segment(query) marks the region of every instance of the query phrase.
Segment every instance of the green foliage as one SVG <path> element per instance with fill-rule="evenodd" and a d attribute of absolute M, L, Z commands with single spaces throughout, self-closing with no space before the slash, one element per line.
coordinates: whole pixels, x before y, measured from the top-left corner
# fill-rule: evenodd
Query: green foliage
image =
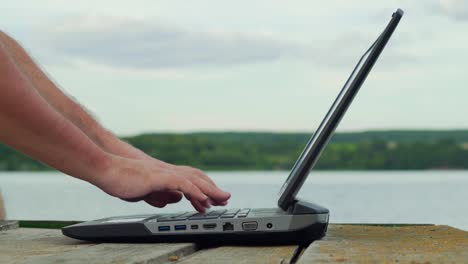
<path fill-rule="evenodd" d="M 32 171 L 45 170 L 49 168 L 47 166 L 37 161 L 32 159 L 27 156 L 12 149 L 4 145 L 0 145 L 0 171 Z"/>
<path fill-rule="evenodd" d="M 192 134 L 148 134 L 125 138 L 125 140 L 154 157 L 171 163 L 188 165 L 210 170 L 286 170 L 290 169 L 308 141 L 310 134 L 276 133 L 194 133 Z M 335 135 L 317 164 L 315 168 L 326 170 L 388 170 L 411 169 L 468 169 L 468 163 L 468 131 L 376 131 L 359 133 L 339 133 Z M 0 170 L 27 170 L 32 171 L 49 169 L 48 167 L 3 145 L 0 145 Z"/>

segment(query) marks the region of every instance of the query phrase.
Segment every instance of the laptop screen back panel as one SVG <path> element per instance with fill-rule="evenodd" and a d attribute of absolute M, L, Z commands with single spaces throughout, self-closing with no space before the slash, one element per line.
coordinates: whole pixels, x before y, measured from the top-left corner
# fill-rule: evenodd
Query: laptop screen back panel
<path fill-rule="evenodd" d="M 334 102 L 317 130 L 307 144 L 304 150 L 296 162 L 289 176 L 280 191 L 278 205 L 281 209 L 286 210 L 294 203 L 297 194 L 304 183 L 311 169 L 318 160 L 322 152 L 355 96 L 365 80 L 397 26 L 403 14 L 403 10 L 399 9 L 391 16 L 393 17 L 383 32 L 376 41 L 369 49 L 360 60 Z"/>

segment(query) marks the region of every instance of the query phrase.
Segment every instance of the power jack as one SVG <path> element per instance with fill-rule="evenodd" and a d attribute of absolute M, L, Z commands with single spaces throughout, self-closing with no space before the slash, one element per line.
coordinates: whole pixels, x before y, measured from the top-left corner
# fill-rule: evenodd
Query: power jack
<path fill-rule="evenodd" d="M 267 225 L 266 225 L 268 229 L 270 229 L 274 226 L 273 225 L 272 223 L 267 223 Z"/>

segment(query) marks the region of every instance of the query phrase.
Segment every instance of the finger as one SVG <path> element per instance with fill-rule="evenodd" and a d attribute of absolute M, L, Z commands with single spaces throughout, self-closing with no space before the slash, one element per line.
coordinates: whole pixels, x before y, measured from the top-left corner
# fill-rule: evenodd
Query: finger
<path fill-rule="evenodd" d="M 212 204 L 210 199 L 208 198 L 207 200 L 200 202 L 202 206 L 203 206 L 208 209 L 212 207 L 211 206 Z"/>
<path fill-rule="evenodd" d="M 202 171 L 201 170 L 197 170 L 197 175 L 205 180 L 209 183 L 210 183 L 214 186 L 217 187 L 216 183 L 207 175 Z"/>
<path fill-rule="evenodd" d="M 214 186 L 217 186 L 214 181 L 201 170 L 194 168 L 186 166 L 180 166 L 184 172 L 188 174 L 187 176 L 192 176 L 199 177 L 203 179 Z"/>
<path fill-rule="evenodd" d="M 200 178 L 194 178 L 193 180 L 193 184 L 194 184 L 205 194 L 210 198 L 213 203 L 218 203 L 226 201 L 230 198 L 230 194 L 221 190 L 219 188 L 209 184 L 207 182 Z"/>
<path fill-rule="evenodd" d="M 178 192 L 170 192 L 170 194 L 171 200 L 170 198 L 169 203 L 176 203 L 180 201 L 183 197 L 183 194 L 182 193 L 177 191 Z"/>
<path fill-rule="evenodd" d="M 182 198 L 183 196 L 180 192 L 168 191 L 166 192 L 155 192 L 151 193 L 145 197 L 145 201 L 147 199 L 161 202 L 166 204 L 179 202 Z"/>
<path fill-rule="evenodd" d="M 161 208 L 165 207 L 168 204 L 157 200 L 147 199 L 145 199 L 144 201 L 149 204 L 156 207 Z"/>
<path fill-rule="evenodd" d="M 186 179 L 185 179 L 181 177 L 179 179 L 174 181 L 176 185 L 175 189 L 180 191 L 184 194 L 187 199 L 191 201 L 194 200 L 201 201 L 205 201 L 209 198 L 199 189 L 199 187 L 194 184 Z"/>
<path fill-rule="evenodd" d="M 199 201 L 193 200 L 194 201 L 190 201 L 192 205 L 197 211 L 201 213 L 205 213 L 206 212 L 206 208 L 202 205 L 201 204 Z"/>
<path fill-rule="evenodd" d="M 129 202 L 138 202 L 142 200 L 142 198 L 134 198 L 126 199 L 120 198 L 123 200 Z"/>
<path fill-rule="evenodd" d="M 211 201 L 211 204 L 214 206 L 224 206 L 228 204 L 228 201 L 217 202 Z"/>

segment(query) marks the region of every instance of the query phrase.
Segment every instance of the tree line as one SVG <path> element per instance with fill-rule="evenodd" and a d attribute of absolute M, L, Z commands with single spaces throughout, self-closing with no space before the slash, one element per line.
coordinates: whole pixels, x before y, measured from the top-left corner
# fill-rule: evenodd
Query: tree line
<path fill-rule="evenodd" d="M 308 133 L 266 133 L 234 132 L 232 133 L 201 133 L 179 134 L 162 133 L 156 134 L 147 134 L 123 138 L 126 141 L 154 157 L 171 163 L 198 167 L 207 170 L 289 170 L 293 165 L 310 137 Z M 381 170 L 434 169 L 468 169 L 468 131 L 376 131 L 356 133 L 338 133 L 333 137 L 316 166 L 317 169 L 328 170 Z M 0 145 L 0 170 L 7 171 L 31 171 L 50 170 L 47 166 L 11 149 L 4 145 Z"/>

